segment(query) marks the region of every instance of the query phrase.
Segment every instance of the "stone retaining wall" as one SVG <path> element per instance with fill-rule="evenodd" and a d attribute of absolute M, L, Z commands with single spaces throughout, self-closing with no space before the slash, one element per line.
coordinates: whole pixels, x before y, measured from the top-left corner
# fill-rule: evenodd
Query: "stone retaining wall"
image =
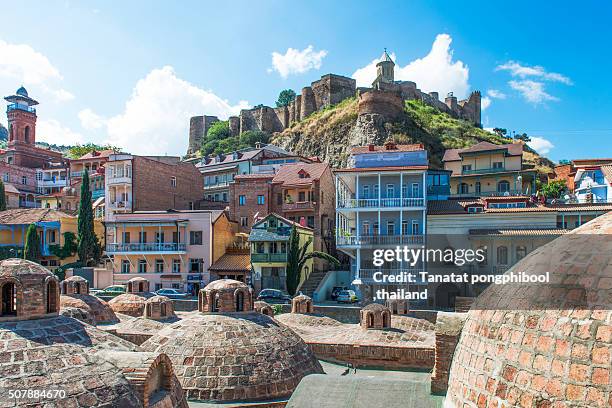
<path fill-rule="evenodd" d="M 433 369 L 435 358 L 435 352 L 434 348 L 417 347 L 416 348 L 375 345 L 360 345 L 317 343 L 307 343 L 318 358 L 340 363 L 350 363 L 359 366 L 379 367 L 387 369 L 404 369 L 408 368 L 417 369 Z"/>

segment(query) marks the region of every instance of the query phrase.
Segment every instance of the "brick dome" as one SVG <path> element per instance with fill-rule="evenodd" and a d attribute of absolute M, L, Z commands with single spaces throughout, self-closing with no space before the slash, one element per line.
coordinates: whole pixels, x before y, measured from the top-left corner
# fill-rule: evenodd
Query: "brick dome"
<path fill-rule="evenodd" d="M 88 310 L 74 307 L 64 307 L 62 306 L 60 310 L 60 315 L 70 317 L 91 325 L 96 325 L 94 318 Z"/>
<path fill-rule="evenodd" d="M 59 282 L 56 276 L 44 267 L 36 263 L 21 259 L 13 258 L 0 261 L 0 322 L 57 316 L 59 312 L 59 301 L 60 295 Z"/>
<path fill-rule="evenodd" d="M 322 368 L 312 352 L 299 336 L 290 329 L 263 314 L 252 311 L 239 313 L 196 313 L 185 319 L 167 326 L 141 345 L 144 350 L 164 353 L 169 356 L 188 399 L 211 401 L 254 401 L 288 397 L 304 376 L 314 373 L 322 373 Z"/>
<path fill-rule="evenodd" d="M 612 354 L 612 239 L 612 213 L 607 213 L 534 251 L 505 273 L 523 271 L 529 275 L 550 272 L 550 284 L 521 284 L 491 285 L 476 300 L 470 310 L 453 358 L 446 400 L 453 406 L 590 407 L 612 407 L 612 384 L 611 380 Z"/>
<path fill-rule="evenodd" d="M 292 304 L 291 313 L 308 314 L 313 313 L 314 309 L 313 308 L 313 302 L 311 297 L 302 294 L 295 296 L 292 300 Z"/>
<path fill-rule="evenodd" d="M 362 328 L 367 329 L 383 329 L 391 327 L 391 313 L 388 307 L 382 305 L 377 303 L 371 303 L 362 308 L 360 312 L 360 324 Z"/>
<path fill-rule="evenodd" d="M 128 280 L 126 287 L 126 293 L 142 293 L 149 292 L 150 285 L 149 281 L 145 278 L 141 277 L 135 277 Z"/>
<path fill-rule="evenodd" d="M 117 296 L 109 301 L 108 304 L 111 308 L 113 312 L 127 315 L 135 317 L 143 316 L 146 302 L 148 298 L 155 296 L 154 294 L 146 292 L 140 293 L 125 293 Z"/>
<path fill-rule="evenodd" d="M 62 281 L 60 285 L 62 294 L 89 294 L 89 282 L 84 278 L 76 275 L 68 278 Z"/>
<path fill-rule="evenodd" d="M 80 309 L 89 314 L 93 320 L 94 324 L 109 324 L 116 323 L 119 321 L 110 305 L 105 301 L 95 296 L 87 294 L 74 294 L 66 295 L 62 294 L 60 298 L 60 312 L 66 308 L 75 308 Z"/>
<path fill-rule="evenodd" d="M 253 296 L 252 291 L 245 283 L 230 279 L 219 279 L 208 284 L 205 288 L 201 289 L 198 295 L 198 308 L 200 312 L 218 313 L 233 312 L 249 312 L 253 310 Z"/>
<path fill-rule="evenodd" d="M 264 301 L 255 301 L 254 304 L 254 310 L 258 312 L 266 315 L 272 317 L 274 316 L 274 311 L 270 304 Z"/>
<path fill-rule="evenodd" d="M 147 299 L 145 302 L 144 317 L 149 319 L 158 320 L 175 319 L 176 315 L 174 312 L 174 306 L 173 302 L 169 298 L 165 296 L 161 296 L 157 295 Z"/>

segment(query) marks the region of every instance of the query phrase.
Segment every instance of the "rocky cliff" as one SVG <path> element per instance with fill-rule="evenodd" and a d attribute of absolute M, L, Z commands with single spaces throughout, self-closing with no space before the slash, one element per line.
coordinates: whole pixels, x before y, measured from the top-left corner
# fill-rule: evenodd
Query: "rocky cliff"
<path fill-rule="evenodd" d="M 468 147 L 483 140 L 497 144 L 511 143 L 512 139 L 506 138 L 477 127 L 464 120 L 457 119 L 417 100 L 405 101 L 404 113 L 391 119 L 379 114 L 358 114 L 358 98 L 348 98 L 338 104 L 314 113 L 303 120 L 293 124 L 283 131 L 273 135 L 271 142 L 281 147 L 304 156 L 318 156 L 336 168 L 345 166 L 351 147 L 369 144 L 382 145 L 387 139 L 392 139 L 399 143 L 423 143 L 428 151 L 431 164 L 438 167 L 442 166 L 441 160 L 445 149 Z M 525 163 L 536 168 L 543 173 L 551 172 L 553 163 L 526 146 L 524 158 Z"/>

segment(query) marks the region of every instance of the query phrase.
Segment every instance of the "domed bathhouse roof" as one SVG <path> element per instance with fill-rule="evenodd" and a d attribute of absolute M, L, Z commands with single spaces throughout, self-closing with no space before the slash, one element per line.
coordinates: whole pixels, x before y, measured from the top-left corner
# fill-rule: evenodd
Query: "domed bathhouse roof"
<path fill-rule="evenodd" d="M 119 320 L 107 302 L 95 296 L 89 294 L 89 285 L 87 280 L 79 276 L 71 276 L 60 283 L 62 294 L 60 298 L 60 312 L 67 308 L 79 309 L 84 312 L 80 314 L 72 312 L 68 314 L 61 313 L 64 315 L 69 315 L 83 321 L 79 316 L 89 315 L 94 325 L 99 324 L 108 324 L 117 323 Z"/>
<path fill-rule="evenodd" d="M 159 353 L 142 353 L 137 346 L 71 317 L 58 315 L 59 303 L 59 285 L 54 275 L 44 267 L 29 261 L 18 259 L 11 259 L 0 262 L 0 304 L 3 312 L 0 322 L 0 389 L 31 389 L 34 383 L 39 390 L 58 390 L 62 393 L 37 398 L 16 400 L 17 407 L 36 404 L 52 407 L 79 406 L 101 407 L 105 406 L 136 407 L 149 406 L 153 407 L 172 406 L 187 407 L 182 391 L 166 356 Z M 123 367 L 116 362 L 115 354 L 122 354 Z M 81 312 L 77 309 L 66 309 L 66 313 Z"/>
<path fill-rule="evenodd" d="M 490 286 L 477 298 L 469 311 L 454 355 L 450 373 L 447 399 L 452 406 L 474 406 L 476 400 L 469 401 L 470 396 L 478 395 L 478 404 L 483 406 L 526 407 L 612 407 L 612 386 L 610 370 L 612 365 L 612 239 L 612 213 L 607 213 L 535 250 L 512 267 L 506 274 L 521 271 L 531 276 L 549 273 L 550 284 L 516 283 Z"/>
<path fill-rule="evenodd" d="M 391 313 L 388 307 L 375 303 L 371 303 L 361 309 L 360 314 L 360 324 L 362 328 L 367 329 L 383 329 L 391 327 Z"/>
<path fill-rule="evenodd" d="M 172 361 L 175 371 L 189 399 L 211 401 L 257 401 L 288 397 L 303 377 L 312 373 L 321 373 L 322 369 L 312 352 L 299 336 L 290 329 L 267 316 L 253 310 L 250 290 L 244 283 L 230 280 L 221 280 L 213 282 L 199 292 L 199 311 L 180 321 L 165 327 L 142 345 L 143 350 L 166 353 Z"/>
<path fill-rule="evenodd" d="M 301 294 L 296 296 L 292 299 L 292 304 L 291 313 L 308 314 L 313 313 L 313 302 L 311 297 Z"/>
<path fill-rule="evenodd" d="M 157 295 L 150 298 L 145 301 L 144 317 L 148 319 L 159 320 L 176 319 L 176 315 L 174 312 L 174 308 L 172 300 L 165 296 L 161 296 Z"/>
<path fill-rule="evenodd" d="M 149 282 L 147 279 L 140 277 L 136 277 L 128 280 L 126 287 L 126 293 L 117 296 L 108 302 L 109 305 L 115 313 L 119 313 L 135 317 L 143 316 L 145 307 L 145 303 L 147 299 L 156 295 L 149 292 Z"/>
<path fill-rule="evenodd" d="M 270 304 L 264 301 L 255 301 L 254 304 L 254 310 L 258 312 L 266 315 L 272 317 L 274 316 L 274 311 Z"/>

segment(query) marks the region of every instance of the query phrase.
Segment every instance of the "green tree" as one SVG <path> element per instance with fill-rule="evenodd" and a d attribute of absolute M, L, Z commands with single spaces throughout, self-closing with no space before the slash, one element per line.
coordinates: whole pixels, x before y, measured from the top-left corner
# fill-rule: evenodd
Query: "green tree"
<path fill-rule="evenodd" d="M 77 232 L 78 242 L 77 251 L 80 262 L 86 266 L 94 265 L 99 262 L 102 252 L 100 244 L 94 230 L 94 220 L 88 171 L 85 171 L 82 178 L 81 193 L 78 217 L 78 228 Z"/>
<path fill-rule="evenodd" d="M 88 153 L 95 151 L 109 150 L 113 150 L 119 152 L 120 150 L 119 148 L 109 145 L 99 145 L 92 143 L 88 143 L 83 145 L 78 145 L 70 147 L 68 153 L 68 157 L 72 159 L 76 159 Z"/>
<path fill-rule="evenodd" d="M 255 146 L 256 143 L 268 143 L 269 138 L 269 134 L 265 132 L 249 130 L 240 134 L 239 139 L 239 148 L 242 148 Z"/>
<path fill-rule="evenodd" d="M 29 261 L 39 262 L 42 257 L 41 248 L 41 244 L 37 230 L 36 224 L 30 224 L 27 230 L 25 239 L 24 254 L 24 259 L 31 260 Z"/>
<path fill-rule="evenodd" d="M 514 137 L 514 139 L 519 140 L 521 140 L 527 143 L 528 142 L 532 141 L 531 140 L 526 133 L 521 133 L 523 134 L 516 134 Z"/>
<path fill-rule="evenodd" d="M 495 132 L 498 136 L 505 137 L 507 133 L 507 129 L 501 128 L 494 128 L 493 130 L 494 134 Z"/>
<path fill-rule="evenodd" d="M 222 140 L 227 138 L 231 136 L 229 125 L 229 121 L 219 121 L 213 123 L 209 128 L 206 135 L 206 141 L 213 140 Z"/>
<path fill-rule="evenodd" d="M 281 91 L 278 98 L 276 102 L 276 107 L 281 107 L 289 105 L 296 97 L 296 92 L 291 89 L 286 89 Z"/>
<path fill-rule="evenodd" d="M 296 292 L 301 279 L 303 268 L 308 260 L 314 258 L 323 259 L 336 266 L 340 266 L 340 262 L 334 257 L 324 252 L 316 251 L 307 252 L 312 242 L 312 238 L 309 238 L 307 242 L 300 246 L 300 239 L 299 234 L 295 225 L 293 225 L 291 231 L 289 241 L 286 277 L 286 284 L 288 293 L 293 296 Z"/>
<path fill-rule="evenodd" d="M 7 209 L 6 195 L 5 190 L 4 184 L 1 179 L 0 182 L 0 211 L 3 211 Z"/>
<path fill-rule="evenodd" d="M 566 185 L 565 180 L 552 180 L 545 184 L 543 183 L 539 183 L 539 191 L 547 198 L 556 199 L 560 198 L 566 190 Z"/>

